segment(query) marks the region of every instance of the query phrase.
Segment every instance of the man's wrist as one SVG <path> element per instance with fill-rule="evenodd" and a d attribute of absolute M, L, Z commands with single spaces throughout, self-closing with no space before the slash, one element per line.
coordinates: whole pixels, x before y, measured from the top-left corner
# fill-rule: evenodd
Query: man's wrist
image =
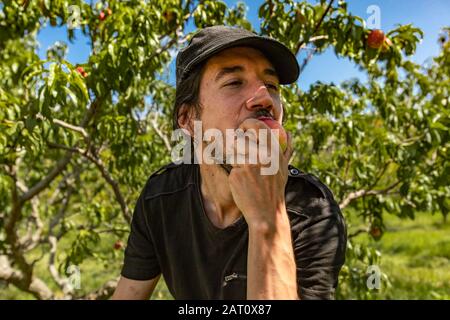
<path fill-rule="evenodd" d="M 283 234 L 286 232 L 290 232 L 290 224 L 286 209 L 284 205 L 275 210 L 275 213 L 271 212 L 264 214 L 260 212 L 256 213 L 263 218 L 253 221 L 249 221 L 247 222 L 249 230 L 249 233 L 265 237 L 272 237 L 278 234 Z M 271 218 L 264 218 L 269 217 Z"/>

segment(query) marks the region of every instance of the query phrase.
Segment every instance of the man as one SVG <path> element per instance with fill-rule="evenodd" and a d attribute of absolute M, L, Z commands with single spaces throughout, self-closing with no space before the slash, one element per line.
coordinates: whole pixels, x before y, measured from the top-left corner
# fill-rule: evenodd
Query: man
<path fill-rule="evenodd" d="M 338 274 L 344 262 L 346 243 L 346 228 L 343 218 L 330 190 L 316 178 L 287 164 L 293 151 L 289 137 L 287 149 L 279 151 L 279 170 L 273 175 L 261 175 L 261 164 L 170 164 L 160 169 L 149 178 L 136 204 L 121 277 L 113 299 L 149 299 L 162 273 L 172 295 L 177 299 L 332 299 L 337 285 Z M 226 129 L 236 129 L 260 131 L 270 129 L 260 117 L 273 119 L 281 124 L 283 115 L 279 89 L 280 85 L 295 82 L 299 74 L 299 68 L 295 56 L 280 42 L 237 28 L 217 26 L 200 30 L 177 56 L 177 89 L 174 113 L 174 128 L 184 128 L 193 137 L 194 120 L 200 120 L 203 131 L 213 128 L 225 133 Z M 206 142 L 193 139 L 196 146 Z M 268 142 L 257 140 L 258 144 Z"/>

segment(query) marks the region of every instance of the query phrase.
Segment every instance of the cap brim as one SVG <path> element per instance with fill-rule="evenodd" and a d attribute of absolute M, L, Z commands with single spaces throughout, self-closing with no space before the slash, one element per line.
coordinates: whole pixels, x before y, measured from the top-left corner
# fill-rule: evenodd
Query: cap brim
<path fill-rule="evenodd" d="M 295 55 L 286 47 L 282 43 L 270 38 L 259 36 L 251 36 L 249 37 L 241 38 L 224 43 L 214 47 L 214 49 L 201 54 L 189 64 L 188 69 L 209 58 L 215 54 L 226 49 L 239 46 L 245 46 L 252 47 L 261 51 L 272 64 L 276 71 L 279 79 L 280 84 L 289 84 L 295 82 L 298 78 L 300 69 Z"/>

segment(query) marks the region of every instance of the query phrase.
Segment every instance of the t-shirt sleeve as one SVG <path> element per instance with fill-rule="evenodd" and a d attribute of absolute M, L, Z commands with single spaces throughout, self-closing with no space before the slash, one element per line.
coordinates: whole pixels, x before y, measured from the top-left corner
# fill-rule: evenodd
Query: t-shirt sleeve
<path fill-rule="evenodd" d="M 149 280 L 155 277 L 161 273 L 160 267 L 155 250 L 155 247 L 150 232 L 148 221 L 149 214 L 144 197 L 144 193 L 143 191 L 137 201 L 133 214 L 130 233 L 125 251 L 124 264 L 121 273 L 121 275 L 127 278 L 135 280 Z"/>
<path fill-rule="evenodd" d="M 313 198 L 304 209 L 304 213 L 307 218 L 300 223 L 293 239 L 296 259 L 298 288 L 298 294 L 301 299 L 334 299 L 337 285 L 339 272 L 345 261 L 345 256 L 347 236 L 345 222 L 338 205 L 332 197 L 332 196 Z"/>

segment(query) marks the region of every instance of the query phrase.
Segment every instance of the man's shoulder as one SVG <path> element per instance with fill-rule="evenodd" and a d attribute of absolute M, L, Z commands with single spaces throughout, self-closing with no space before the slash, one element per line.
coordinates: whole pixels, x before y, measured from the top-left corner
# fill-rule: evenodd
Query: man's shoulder
<path fill-rule="evenodd" d="M 335 210 L 330 210 L 331 213 L 339 212 L 339 207 L 330 188 L 317 177 L 310 173 L 305 172 L 289 164 L 289 176 L 286 188 L 286 204 L 289 210 L 303 215 L 314 210 L 310 210 L 315 208 L 322 209 L 326 207 Z"/>
<path fill-rule="evenodd" d="M 291 165 L 288 166 L 289 174 L 288 183 L 295 185 L 302 184 L 306 189 L 303 191 L 311 193 L 309 195 L 316 198 L 318 197 L 334 199 L 334 195 L 328 186 L 322 182 L 319 178 L 314 175 L 310 173 L 305 172 Z"/>
<path fill-rule="evenodd" d="M 160 168 L 153 172 L 147 180 L 144 190 L 145 199 L 149 199 L 164 195 L 169 195 L 184 190 L 191 185 L 195 183 L 194 169 L 194 165 L 170 163 L 160 167 Z"/>

